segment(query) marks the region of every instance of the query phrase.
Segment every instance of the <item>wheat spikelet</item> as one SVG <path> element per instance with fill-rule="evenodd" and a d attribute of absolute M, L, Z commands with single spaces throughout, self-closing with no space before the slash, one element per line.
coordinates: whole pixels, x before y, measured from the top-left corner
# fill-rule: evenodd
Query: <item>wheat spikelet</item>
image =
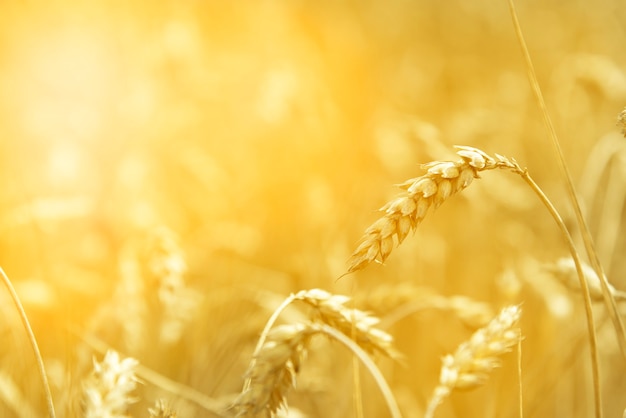
<path fill-rule="evenodd" d="M 618 116 L 617 123 L 617 125 L 621 128 L 621 132 L 624 137 L 626 137 L 626 108 L 623 109 Z"/>
<path fill-rule="evenodd" d="M 441 402 L 446 397 L 454 390 L 461 389 L 472 389 L 485 383 L 489 372 L 500 365 L 498 357 L 510 351 L 511 347 L 519 342 L 521 331 L 516 326 L 521 314 L 520 306 L 510 306 L 504 308 L 488 325 L 475 332 L 469 340 L 461 344 L 454 353 L 443 358 L 439 384 L 435 389 L 430 401 L 425 416 L 432 417 L 435 409 Z"/>
<path fill-rule="evenodd" d="M 155 403 L 154 408 L 149 408 L 148 411 L 150 415 L 150 418 L 177 418 L 177 415 L 175 411 L 173 411 L 163 399 L 158 399 Z"/>
<path fill-rule="evenodd" d="M 172 344 L 179 340 L 186 325 L 193 316 L 197 307 L 200 297 L 194 290 L 186 286 L 185 277 L 187 270 L 187 264 L 181 247 L 174 232 L 163 226 L 152 231 L 146 239 L 145 246 L 140 257 L 143 279 L 144 277 L 149 303 L 149 316 L 157 320 L 158 329 L 154 330 L 159 343 Z"/>
<path fill-rule="evenodd" d="M 436 161 L 425 164 L 421 167 L 428 171 L 425 175 L 408 180 L 398 186 L 407 191 L 385 205 L 380 209 L 386 213 L 370 226 L 365 232 L 360 244 L 351 256 L 347 273 L 358 271 L 376 260 L 384 262 L 392 251 L 395 245 L 399 245 L 406 237 L 411 230 L 415 230 L 424 218 L 431 207 L 437 208 L 446 200 L 453 195 L 469 186 L 474 178 L 479 178 L 479 172 L 499 168 L 505 168 L 517 171 L 523 171 L 515 161 L 498 155 L 494 158 L 475 148 L 462 146 L 457 146 L 457 154 L 462 158 L 456 162 L 446 161 Z"/>
<path fill-rule="evenodd" d="M 363 349 L 370 354 L 378 352 L 393 358 L 400 358 L 399 354 L 393 347 L 393 336 L 375 327 L 380 322 L 379 318 L 373 316 L 366 312 L 356 309 L 351 309 L 344 305 L 351 299 L 343 295 L 335 295 L 320 289 L 298 291 L 292 298 L 299 300 L 314 308 L 318 320 L 340 331 L 355 341 Z"/>
<path fill-rule="evenodd" d="M 278 410 L 286 405 L 286 396 L 291 387 L 295 386 L 295 378 L 306 355 L 311 336 L 318 331 L 308 324 L 294 324 L 277 326 L 268 334 L 267 339 L 256 355 L 246 374 L 249 381 L 247 387 L 237 399 L 233 407 L 239 417 L 272 417 Z"/>
<path fill-rule="evenodd" d="M 92 373 L 84 383 L 83 394 L 85 418 L 99 418 L 103 417 L 116 418 L 124 418 L 129 417 L 126 413 L 128 406 L 137 400 L 131 396 L 137 385 L 138 381 L 135 375 L 135 368 L 139 365 L 138 361 L 132 358 L 126 358 L 121 360 L 118 353 L 110 350 L 106 354 L 102 362 L 94 362 Z"/>

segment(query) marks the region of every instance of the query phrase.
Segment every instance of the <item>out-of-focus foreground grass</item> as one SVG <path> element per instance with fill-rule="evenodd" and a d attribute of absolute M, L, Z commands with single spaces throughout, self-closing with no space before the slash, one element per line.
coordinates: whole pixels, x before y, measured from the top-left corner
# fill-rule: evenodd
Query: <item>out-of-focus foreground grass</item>
<path fill-rule="evenodd" d="M 112 0 L 103 2 L 55 1 L 7 1 L 0 3 L 0 263 L 16 286 L 38 339 L 60 416 L 80 416 L 81 381 L 89 371 L 94 351 L 83 338 L 90 334 L 166 376 L 224 402 L 241 390 L 243 374 L 263 324 L 284 296 L 314 286 L 353 296 L 364 306 L 384 287 L 412 286 L 446 296 L 462 295 L 491 304 L 495 312 L 505 304 L 523 303 L 522 378 L 525 416 L 590 416 L 593 400 L 582 299 L 545 272 L 545 265 L 568 253 L 554 223 L 518 178 L 503 172 L 491 172 L 427 217 L 423 224 L 385 263 L 338 280 L 363 231 L 376 217 L 375 211 L 398 192 L 393 185 L 423 173 L 418 164 L 452 157 L 454 143 L 515 157 L 544 188 L 575 232 L 552 149 L 533 97 L 506 1 L 184 1 L 152 2 Z M 540 81 L 610 280 L 618 289 L 626 287 L 623 231 L 624 159 L 614 118 L 626 103 L 626 10 L 620 0 L 592 2 L 532 1 L 518 3 L 518 13 Z M 452 314 L 427 309 L 390 327 L 407 364 L 381 363 L 405 417 L 420 417 L 437 381 L 441 355 L 452 351 L 473 332 Z M 342 417 L 353 415 L 353 386 L 348 353 L 326 346 L 312 353 L 289 403 L 309 416 Z M 23 416 L 45 411 L 35 365 L 5 290 L 0 291 L 0 379 L 13 382 L 28 402 Z M 514 416 L 518 408 L 515 356 L 511 355 L 483 388 L 454 395 L 437 410 L 440 417 Z M 624 411 L 625 367 L 603 307 L 596 306 L 604 405 L 608 417 Z M 167 336 L 155 329 L 161 313 L 147 295 L 155 284 L 147 277 L 155 254 L 173 254 L 187 293 L 172 303 L 179 315 Z M 203 416 L 203 411 L 180 397 L 146 383 L 132 412 L 141 417 L 156 397 L 169 398 L 182 416 Z M 365 416 L 383 416 L 386 410 L 372 383 L 364 376 Z M 610 144 L 620 158 L 602 159 L 601 144 Z M 0 416 L 18 416 L 15 408 L 2 399 Z M 131 284 L 133 273 L 144 278 L 139 290 Z"/>

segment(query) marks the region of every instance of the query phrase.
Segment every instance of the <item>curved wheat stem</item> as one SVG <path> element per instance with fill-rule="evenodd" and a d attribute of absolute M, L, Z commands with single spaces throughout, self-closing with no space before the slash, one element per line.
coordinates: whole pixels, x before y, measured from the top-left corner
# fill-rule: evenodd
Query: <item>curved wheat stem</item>
<path fill-rule="evenodd" d="M 560 215 L 552 203 L 530 176 L 527 169 L 521 167 L 514 159 L 495 154 L 495 159 L 480 150 L 471 147 L 457 146 L 458 153 L 463 159 L 456 162 L 434 162 L 423 166 L 429 170 L 426 175 L 408 181 L 403 184 L 407 192 L 381 208 L 387 213 L 367 229 L 361 244 L 351 257 L 347 274 L 361 269 L 378 259 L 383 262 L 393 249 L 394 243 L 393 235 L 397 235 L 399 245 L 410 230 L 417 227 L 431 205 L 437 206 L 454 193 L 468 186 L 480 171 L 497 168 L 506 168 L 518 175 L 528 184 L 552 216 L 568 246 L 576 268 L 584 301 L 588 329 L 592 370 L 594 378 L 594 394 L 596 401 L 596 417 L 602 417 L 600 402 L 600 383 L 597 348 L 591 300 L 587 283 L 581 264 L 580 258 L 570 234 Z M 622 324 L 615 305 L 615 300 L 608 288 L 608 284 L 595 255 L 588 247 L 588 253 L 595 271 L 600 273 L 600 282 L 606 305 L 613 320 L 617 337 L 622 353 L 626 353 L 626 338 Z"/>
<path fill-rule="evenodd" d="M 456 162 L 446 161 L 439 161 L 431 162 L 421 167 L 428 171 L 425 175 L 409 180 L 399 185 L 405 192 L 380 209 L 386 213 L 370 226 L 365 232 L 360 244 L 351 256 L 347 273 L 351 273 L 362 269 L 375 260 L 384 262 L 390 254 L 394 247 L 402 243 L 411 230 L 415 230 L 422 221 L 431 207 L 436 208 L 453 195 L 469 186 L 474 178 L 479 178 L 479 172 L 500 168 L 511 169 L 515 171 L 523 169 L 513 160 L 498 156 L 494 158 L 475 148 L 464 146 L 457 146 L 457 154 L 462 158 Z"/>
<path fill-rule="evenodd" d="M 303 323 L 276 326 L 268 335 L 266 340 L 250 365 L 247 372 L 249 383 L 236 400 L 233 406 L 237 417 L 274 417 L 279 409 L 286 407 L 286 398 L 289 391 L 296 383 L 296 377 L 307 354 L 309 343 L 313 335 L 322 333 L 340 342 L 350 349 L 368 369 L 379 386 L 394 418 L 400 418 L 399 409 L 390 389 L 384 378 L 374 363 L 361 347 L 342 332 L 326 324 Z"/>
<path fill-rule="evenodd" d="M 51 393 L 42 357 L 34 334 L 30 325 L 30 323 L 17 294 L 10 280 L 1 267 L 0 268 L 0 276 L 8 290 L 18 311 L 24 327 L 27 333 L 29 341 L 34 353 L 46 399 L 49 417 L 55 418 L 55 411 Z"/>
<path fill-rule="evenodd" d="M 305 330 L 318 329 L 312 326 L 326 326 L 341 333 L 355 342 L 358 348 L 369 354 L 380 353 L 393 358 L 401 358 L 400 354 L 393 348 L 393 337 L 385 332 L 375 327 L 380 320 L 361 310 L 346 307 L 351 298 L 341 295 L 335 295 L 320 289 L 311 289 L 298 292 L 287 297 L 273 313 L 263 330 L 255 348 L 241 395 L 236 402 L 234 408 L 238 410 L 239 416 L 254 416 L 262 413 L 270 416 L 285 402 L 275 393 L 284 393 L 292 384 L 311 333 Z M 313 318 L 322 324 L 311 324 L 307 328 L 300 324 L 272 328 L 282 312 L 294 301 L 300 301 L 313 308 Z M 259 370 L 267 372 L 268 365 L 262 365 L 277 356 L 276 362 L 288 366 L 278 369 L 264 380 L 254 374 Z M 275 394 L 268 393 L 263 387 L 257 387 L 259 381 L 270 379 L 270 386 L 274 388 Z M 270 409 L 258 409 L 267 402 Z"/>
<path fill-rule="evenodd" d="M 443 360 L 439 383 L 435 389 L 427 407 L 425 418 L 432 418 L 437 407 L 453 390 L 462 389 L 472 389 L 485 383 L 491 370 L 501 365 L 498 357 L 510 351 L 512 347 L 518 343 L 521 337 L 521 331 L 516 326 L 519 320 L 521 313 L 519 306 L 510 306 L 505 308 L 486 326 L 475 332 L 469 340 L 461 344 L 453 354 L 446 355 Z"/>
<path fill-rule="evenodd" d="M 297 300 L 305 303 L 315 309 L 316 315 L 319 320 L 339 330 L 353 339 L 369 353 L 377 351 L 393 358 L 400 358 L 399 354 L 393 347 L 393 337 L 385 332 L 373 327 L 381 320 L 361 310 L 348 308 L 345 304 L 351 299 L 343 295 L 335 295 L 320 289 L 312 289 L 310 290 L 303 290 L 286 298 L 274 312 L 266 324 L 254 350 L 251 368 L 263 346 L 267 337 L 279 316 L 291 303 Z M 251 379 L 247 379 L 244 385 L 244 391 L 248 388 Z"/>

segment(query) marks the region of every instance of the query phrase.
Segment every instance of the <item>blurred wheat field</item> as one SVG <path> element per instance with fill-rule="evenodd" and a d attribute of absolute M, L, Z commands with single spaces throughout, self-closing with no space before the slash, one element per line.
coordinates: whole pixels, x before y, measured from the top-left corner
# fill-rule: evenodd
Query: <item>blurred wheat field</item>
<path fill-rule="evenodd" d="M 464 355 L 460 346 L 510 306 L 520 306 L 519 332 L 479 334 L 502 345 L 485 353 L 489 372 L 476 388 L 450 391 L 433 412 L 436 417 L 515 417 L 547 417 L 593 417 L 594 397 L 584 305 L 579 291 L 564 284 L 557 260 L 570 255 L 557 227 L 531 190 L 516 175 L 500 170 L 488 171 L 428 215 L 384 261 L 342 277 L 365 229 L 379 217 L 377 210 L 402 192 L 396 186 L 427 172 L 419 164 L 456 159 L 454 144 L 515 158 L 547 193 L 576 237 L 578 228 L 531 88 L 506 1 L 269 1 L 191 1 L 149 2 L 9 1 L 0 3 L 0 264 L 17 290 L 40 347 L 58 417 L 132 416 L 197 417 L 248 415 L 235 407 L 245 386 L 262 387 L 248 371 L 266 322 L 289 295 L 301 295 L 280 314 L 264 349 L 256 352 L 258 370 L 278 355 L 269 349 L 292 341 L 282 384 L 289 387 L 286 417 L 382 417 L 391 414 L 378 384 L 365 367 L 354 373 L 353 355 L 325 326 L 352 337 L 377 365 L 405 418 L 424 417 L 448 354 Z M 615 120 L 626 105 L 626 9 L 620 0 L 594 2 L 528 1 L 516 5 L 528 47 L 605 272 L 616 290 L 626 289 L 625 251 L 626 143 Z M 0 291 L 0 417 L 46 417 L 46 399 L 24 328 L 5 288 Z M 626 408 L 626 367 L 604 304 L 593 302 L 604 416 L 620 416 Z M 90 409 L 89 403 L 102 394 L 102 377 L 117 373 L 129 380 L 119 395 L 120 408 L 109 415 Z M 393 350 L 387 346 L 386 334 L 393 337 Z"/>

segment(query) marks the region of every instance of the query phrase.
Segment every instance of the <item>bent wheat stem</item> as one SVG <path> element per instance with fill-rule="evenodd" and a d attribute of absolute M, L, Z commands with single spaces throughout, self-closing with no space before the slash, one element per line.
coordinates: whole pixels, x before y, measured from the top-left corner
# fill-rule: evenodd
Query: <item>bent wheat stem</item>
<path fill-rule="evenodd" d="M 295 386 L 296 376 L 299 372 L 303 361 L 306 356 L 311 338 L 316 334 L 324 334 L 340 342 L 353 352 L 373 376 L 383 395 L 393 418 L 401 418 L 398 406 L 388 385 L 381 372 L 365 351 L 354 341 L 340 331 L 326 324 L 304 323 L 278 326 L 269 333 L 263 345 L 256 355 L 256 361 L 251 363 L 246 374 L 250 382 L 236 400 L 233 406 L 237 417 L 273 417 L 280 408 L 286 407 L 286 397 L 289 390 Z"/>
<path fill-rule="evenodd" d="M 567 244 L 576 268 L 584 303 L 587 321 L 590 349 L 591 363 L 594 386 L 594 393 L 596 409 L 596 417 L 602 417 L 601 396 L 601 387 L 599 371 L 599 364 L 595 326 L 588 283 L 583 270 L 582 263 L 571 236 L 559 213 L 541 189 L 530 176 L 526 170 L 522 170 L 517 172 L 522 178 L 531 188 L 539 198 L 547 209 L 557 224 L 561 233 Z"/>
<path fill-rule="evenodd" d="M 617 308 L 615 299 L 611 293 L 609 283 L 598 258 L 593 241 L 580 207 L 573 184 L 558 138 L 547 109 L 536 75 L 532 61 L 517 16 L 513 0 L 509 0 L 509 5 L 516 33 L 527 67 L 531 86 L 537 100 L 555 152 L 557 156 L 557 161 L 565 183 L 571 203 L 575 213 L 578 225 L 580 229 L 587 255 L 591 264 L 600 280 L 605 304 L 612 319 L 622 356 L 626 361 L 626 332 Z M 596 397 L 596 416 L 602 416 L 601 404 Z M 582 278 L 582 269 L 578 273 Z"/>
<path fill-rule="evenodd" d="M 55 413 L 54 406 L 45 368 L 39 349 L 37 342 L 24 309 L 16 292 L 4 270 L 0 266 L 0 275 L 9 292 L 18 311 L 25 330 L 26 330 L 30 344 L 37 362 L 39 374 L 41 379 L 47 403 L 48 413 L 49 417 L 55 418 Z"/>
<path fill-rule="evenodd" d="M 362 348 L 344 334 L 325 324 L 316 325 L 321 331 L 342 343 L 355 354 L 368 370 L 376 382 L 385 400 L 393 418 L 400 418 L 401 414 L 398 405 L 388 384 L 377 366 Z"/>

